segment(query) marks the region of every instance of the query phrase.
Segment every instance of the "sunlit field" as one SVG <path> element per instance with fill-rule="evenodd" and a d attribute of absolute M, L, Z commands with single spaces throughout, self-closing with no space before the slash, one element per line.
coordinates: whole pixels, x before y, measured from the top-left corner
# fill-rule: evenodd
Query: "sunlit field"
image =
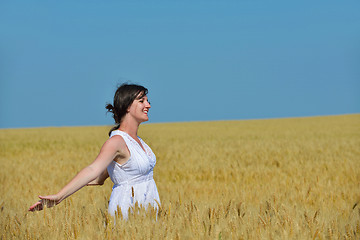
<path fill-rule="evenodd" d="M 234 121 L 147 124 L 141 125 L 139 134 L 152 148 L 158 159 L 154 174 L 161 200 L 161 210 L 157 213 L 136 209 L 127 222 L 120 217 L 114 220 L 106 211 L 113 184 L 109 178 L 103 186 L 85 187 L 55 207 L 39 212 L 27 212 L 28 207 L 38 200 L 37 195 L 54 194 L 80 170 L 93 161 L 102 145 L 108 137 L 109 126 L 97 127 L 75 127 L 16 129 L 0 129 L 0 206 L 1 216 L 0 223 L 1 239 L 205 239 L 360 239 L 360 114 L 338 116 L 283 119 Z"/>

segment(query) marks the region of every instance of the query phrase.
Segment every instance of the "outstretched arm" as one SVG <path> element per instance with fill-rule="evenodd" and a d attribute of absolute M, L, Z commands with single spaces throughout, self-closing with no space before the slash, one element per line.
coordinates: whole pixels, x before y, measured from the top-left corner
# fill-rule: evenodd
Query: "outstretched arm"
<path fill-rule="evenodd" d="M 87 184 L 87 186 L 92 186 L 103 185 L 105 181 L 109 176 L 106 168 L 97 178 Z"/>
<path fill-rule="evenodd" d="M 88 166 L 83 169 L 64 187 L 55 195 L 39 196 L 40 200 L 36 203 L 29 207 L 29 211 L 43 210 L 44 205 L 50 207 L 54 206 L 58 204 L 63 200 L 83 187 L 87 184 L 95 179 L 103 173 L 114 158 L 119 154 L 119 150 L 124 142 L 122 138 L 116 138 L 114 137 L 107 140 L 102 147 L 99 154 L 93 162 Z"/>

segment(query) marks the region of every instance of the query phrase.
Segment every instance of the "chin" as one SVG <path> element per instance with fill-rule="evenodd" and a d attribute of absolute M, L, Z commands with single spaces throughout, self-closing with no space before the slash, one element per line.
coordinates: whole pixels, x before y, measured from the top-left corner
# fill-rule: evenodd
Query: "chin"
<path fill-rule="evenodd" d="M 145 122 L 149 120 L 149 118 L 145 118 L 144 120 L 143 118 L 141 122 Z"/>

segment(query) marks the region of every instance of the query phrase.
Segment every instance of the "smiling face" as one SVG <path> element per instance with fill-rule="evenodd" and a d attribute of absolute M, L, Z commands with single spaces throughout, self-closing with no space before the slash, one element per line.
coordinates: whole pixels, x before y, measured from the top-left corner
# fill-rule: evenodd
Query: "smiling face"
<path fill-rule="evenodd" d="M 148 98 L 147 96 L 140 93 L 137 98 L 136 98 L 128 109 L 128 114 L 140 124 L 141 123 L 149 120 L 148 116 L 148 112 L 151 107 L 150 102 L 149 104 Z"/>

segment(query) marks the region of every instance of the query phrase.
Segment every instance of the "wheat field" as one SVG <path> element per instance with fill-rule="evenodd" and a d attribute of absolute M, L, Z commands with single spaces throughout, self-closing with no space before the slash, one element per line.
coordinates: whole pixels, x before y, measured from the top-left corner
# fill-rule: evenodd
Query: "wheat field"
<path fill-rule="evenodd" d="M 154 174 L 161 200 L 161 210 L 157 213 L 140 210 L 131 215 L 128 222 L 120 218 L 114 219 L 108 215 L 107 208 L 112 186 L 110 178 L 101 186 L 85 187 L 55 207 L 39 212 L 27 212 L 28 207 L 38 200 L 36 195 L 56 193 L 63 186 L 80 170 L 93 161 L 102 145 L 108 137 L 109 126 L 95 127 L 72 127 L 17 129 L 0 129 L 0 183 L 1 239 L 360 239 L 360 114 L 321 117 L 235 121 L 145 124 L 140 127 L 139 134 L 152 148 L 158 159 Z"/>

